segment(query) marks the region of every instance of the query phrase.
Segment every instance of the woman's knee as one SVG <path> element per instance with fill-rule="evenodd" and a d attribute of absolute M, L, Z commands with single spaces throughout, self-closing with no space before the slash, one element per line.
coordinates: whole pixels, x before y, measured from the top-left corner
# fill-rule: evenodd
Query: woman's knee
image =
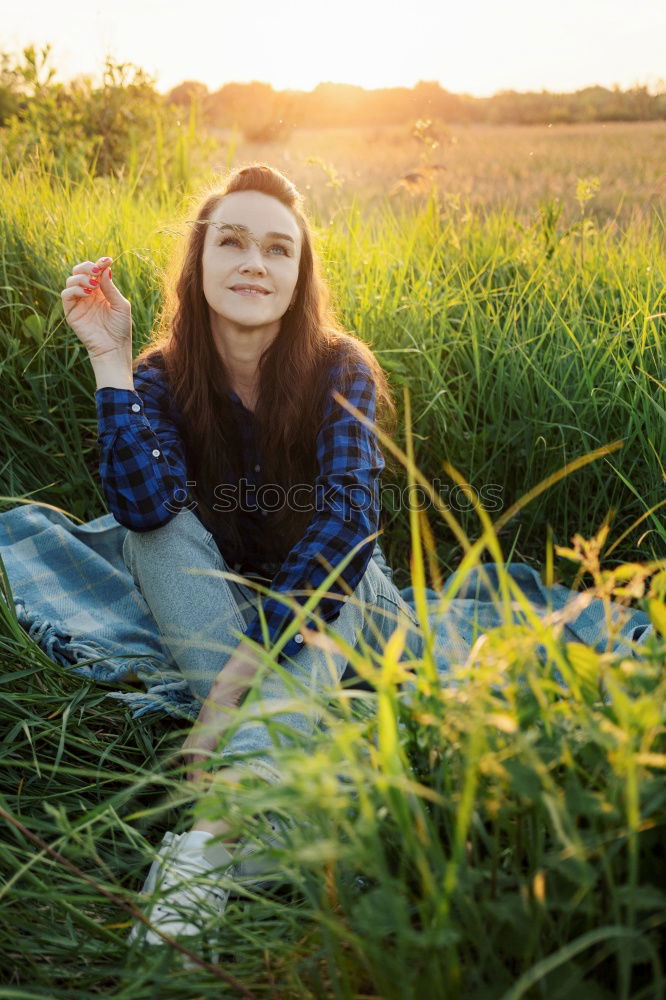
<path fill-rule="evenodd" d="M 122 553 L 125 566 L 140 590 L 140 578 L 146 570 L 160 572 L 164 572 L 165 568 L 195 563 L 198 567 L 209 565 L 215 568 L 223 568 L 221 555 L 211 535 L 195 515 L 188 509 L 179 512 L 163 525 L 145 532 L 128 530 L 124 539 Z"/>
<path fill-rule="evenodd" d="M 123 547 L 123 555 L 126 561 L 141 552 L 151 550 L 163 550 L 168 548 L 185 549 L 194 544 L 209 544 L 212 539 L 211 535 L 195 515 L 190 510 L 184 510 L 179 512 L 162 525 L 156 528 L 146 531 L 138 531 L 128 530 Z"/>

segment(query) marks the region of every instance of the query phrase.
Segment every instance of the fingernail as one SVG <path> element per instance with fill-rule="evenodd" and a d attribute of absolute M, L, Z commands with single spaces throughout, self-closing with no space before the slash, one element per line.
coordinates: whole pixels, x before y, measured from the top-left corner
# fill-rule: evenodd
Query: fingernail
<path fill-rule="evenodd" d="M 101 269 L 101 268 L 95 265 L 91 269 L 92 273 L 98 273 Z"/>
<path fill-rule="evenodd" d="M 94 278 L 90 278 L 89 280 L 89 284 L 93 286 L 95 286 L 99 285 L 99 280 Z"/>
<path fill-rule="evenodd" d="M 108 269 L 108 277 L 111 278 L 112 278 L 112 271 L 110 267 Z"/>
<path fill-rule="evenodd" d="M 87 294 L 91 294 L 94 290 L 93 288 L 87 287 L 85 288 L 84 289 L 84 293 Z"/>
<path fill-rule="evenodd" d="M 112 258 L 110 257 L 104 257 L 100 259 L 100 263 L 108 263 L 112 261 Z"/>

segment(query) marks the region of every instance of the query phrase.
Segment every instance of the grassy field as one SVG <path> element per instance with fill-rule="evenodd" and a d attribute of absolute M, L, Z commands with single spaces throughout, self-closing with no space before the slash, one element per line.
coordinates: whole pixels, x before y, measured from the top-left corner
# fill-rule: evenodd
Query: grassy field
<path fill-rule="evenodd" d="M 217 784 L 213 796 L 195 798 L 168 755 L 184 740 L 183 728 L 172 721 L 134 721 L 100 689 L 75 680 L 30 643 L 0 600 L 0 759 L 1 781 L 0 998 L 115 996 L 131 1000 L 225 996 L 488 1000 L 657 999 L 666 987 L 661 955 L 666 909 L 663 887 L 666 643 L 659 633 L 636 659 L 585 650 L 534 623 L 497 630 L 442 688 L 425 657 L 412 699 L 399 695 L 395 647 L 375 664 L 360 655 L 357 667 L 374 677 L 377 692 L 360 701 L 333 697 L 324 706 L 327 729 L 315 746 L 280 751 L 281 786 Z M 471 561 L 502 557 L 526 561 L 569 583 L 581 567 L 556 552 L 577 532 L 590 539 L 609 521 L 608 538 L 577 579 L 649 610 L 663 631 L 666 556 L 665 499 L 664 216 L 658 197 L 666 131 L 661 125 L 536 129 L 452 129 L 437 149 L 398 133 L 293 135 L 280 147 L 246 147 L 223 135 L 212 166 L 262 158 L 285 170 L 306 190 L 340 319 L 370 344 L 391 377 L 402 422 L 394 444 L 408 451 L 411 425 L 415 465 L 384 476 L 385 546 L 398 586 L 439 587 L 472 542 L 481 540 Z M 74 261 L 113 255 L 115 280 L 132 302 L 137 350 L 149 335 L 160 304 L 160 279 L 188 213 L 187 196 L 205 177 L 152 189 L 131 176 L 69 183 L 34 165 L 0 172 L 0 328 L 3 399 L 0 416 L 2 510 L 24 499 L 52 503 L 84 521 L 106 512 L 97 473 L 94 379 L 82 348 L 63 322 L 59 293 Z M 271 892 L 243 891 L 216 932 L 224 958 L 218 967 L 180 971 L 172 948 L 126 960 L 125 935 L 150 854 L 165 829 L 186 829 L 194 811 L 209 810 L 265 837 L 259 816 L 271 809 L 296 820 L 294 840 L 277 859 L 285 877 Z M 404 502 L 416 468 L 452 506 L 461 535 L 430 505 L 420 516 Z M 614 442 L 619 445 L 538 493 L 508 520 L 512 505 L 561 469 Z M 450 465 L 473 486 L 485 509 L 475 513 L 454 488 Z M 441 161 L 436 191 L 399 178 Z"/>
<path fill-rule="evenodd" d="M 588 215 L 612 230 L 636 215 L 640 220 L 663 212 L 666 189 L 666 122 L 536 126 L 448 126 L 435 122 L 428 128 L 416 129 L 412 126 L 294 131 L 277 144 L 244 143 L 232 132 L 219 130 L 216 135 L 222 146 L 212 163 L 224 168 L 229 143 L 240 158 L 267 160 L 286 172 L 324 213 L 341 196 L 346 201 L 356 194 L 365 206 L 380 205 L 387 197 L 399 206 L 424 193 L 434 180 L 443 202 L 464 205 L 476 211 L 503 210 L 529 225 L 543 204 L 559 198 L 563 211 L 562 221 L 570 225 L 580 215 L 575 196 L 578 179 L 598 177 L 600 191 L 588 207 Z M 405 177 L 430 168 L 430 173 L 423 179 Z"/>

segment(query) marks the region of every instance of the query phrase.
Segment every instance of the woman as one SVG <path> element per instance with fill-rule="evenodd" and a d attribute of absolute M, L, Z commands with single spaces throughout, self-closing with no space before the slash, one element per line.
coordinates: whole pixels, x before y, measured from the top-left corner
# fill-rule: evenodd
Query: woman
<path fill-rule="evenodd" d="M 223 742 L 224 731 L 260 668 L 259 695 L 262 702 L 292 697 L 298 681 L 314 692 L 340 680 L 348 663 L 342 653 L 305 640 L 322 623 L 352 648 L 362 639 L 379 652 L 398 622 L 406 627 L 406 657 L 422 655 L 422 638 L 415 617 L 397 591 L 376 540 L 379 512 L 379 477 L 384 464 L 375 434 L 332 396 L 336 391 L 372 422 L 379 413 L 394 415 L 386 380 L 369 347 L 334 324 L 299 194 L 284 176 L 266 165 L 241 168 L 201 203 L 186 245 L 174 293 L 167 285 L 161 327 L 153 342 L 132 361 L 131 306 L 113 282 L 109 256 L 75 265 L 61 295 L 67 321 L 86 347 L 96 376 L 101 480 L 112 513 L 128 530 L 122 554 L 155 619 L 163 639 L 203 707 L 182 751 L 191 768 L 214 752 L 231 782 L 242 772 L 230 763 L 245 753 L 244 765 L 271 782 L 280 778 L 271 760 L 272 736 L 265 724 L 242 724 Z M 201 820 L 186 834 L 167 833 L 143 889 L 170 893 L 148 909 L 154 926 L 171 934 L 194 934 L 225 907 L 228 894 L 210 872 L 252 872 L 244 843 L 221 842 L 228 825 Z M 274 721 L 302 735 L 311 733 L 318 719 L 287 710 Z M 333 582 L 324 587 L 312 615 L 300 611 L 308 598 L 342 562 Z M 150 929 L 146 941 L 163 940 Z M 191 769 L 189 781 L 202 777 Z"/>

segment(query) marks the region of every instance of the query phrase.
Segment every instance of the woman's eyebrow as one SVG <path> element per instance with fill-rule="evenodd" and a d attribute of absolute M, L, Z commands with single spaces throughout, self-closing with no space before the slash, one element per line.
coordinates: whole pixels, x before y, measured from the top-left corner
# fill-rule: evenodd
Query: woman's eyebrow
<path fill-rule="evenodd" d="M 240 231 L 245 233 L 249 232 L 248 227 L 241 224 L 236 224 L 221 222 L 215 224 L 220 231 L 227 229 L 234 231 Z M 265 237 L 282 239 L 293 243 L 295 242 L 292 236 L 284 233 L 274 232 L 267 232 Z"/>
<path fill-rule="evenodd" d="M 290 235 L 282 233 L 276 232 L 268 232 L 266 235 L 271 238 L 276 238 L 285 240 L 294 243 L 294 239 Z"/>

